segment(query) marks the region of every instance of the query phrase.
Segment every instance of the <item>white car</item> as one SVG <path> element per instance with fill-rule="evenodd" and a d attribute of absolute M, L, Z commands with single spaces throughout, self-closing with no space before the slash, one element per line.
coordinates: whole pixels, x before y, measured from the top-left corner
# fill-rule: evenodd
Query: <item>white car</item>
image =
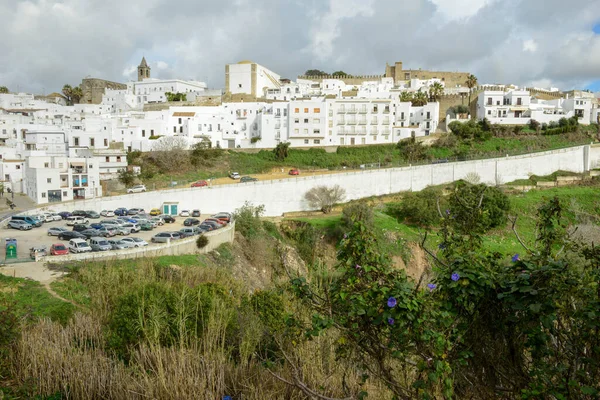
<path fill-rule="evenodd" d="M 229 175 L 229 176 L 231 179 L 235 179 L 236 180 L 241 178 L 240 174 L 238 172 L 234 172 Z"/>
<path fill-rule="evenodd" d="M 145 185 L 136 185 L 132 187 L 127 189 L 127 193 L 137 193 L 146 192 L 147 189 L 146 189 Z"/>
<path fill-rule="evenodd" d="M 100 213 L 101 216 L 108 217 L 114 217 L 115 215 L 113 211 L 109 210 L 102 210 Z"/>
<path fill-rule="evenodd" d="M 49 222 L 58 221 L 62 220 L 62 217 L 59 215 L 55 213 L 45 213 L 43 215 L 45 222 Z"/>
<path fill-rule="evenodd" d="M 179 215 L 179 216 L 184 217 L 189 217 L 190 215 L 190 211 L 188 210 L 182 210 Z"/>
<path fill-rule="evenodd" d="M 140 238 L 136 237 L 129 237 L 121 239 L 124 242 L 128 243 L 132 245 L 131 247 L 137 247 L 148 246 L 148 243 L 144 240 Z"/>
<path fill-rule="evenodd" d="M 83 239 L 75 238 L 77 239 L 72 239 L 69 241 L 68 248 L 70 252 L 75 253 L 90 252 L 93 250 L 92 249 L 88 243 Z"/>
<path fill-rule="evenodd" d="M 154 243 L 166 243 L 169 241 L 179 240 L 181 237 L 179 232 L 162 232 L 152 237 L 151 241 Z"/>

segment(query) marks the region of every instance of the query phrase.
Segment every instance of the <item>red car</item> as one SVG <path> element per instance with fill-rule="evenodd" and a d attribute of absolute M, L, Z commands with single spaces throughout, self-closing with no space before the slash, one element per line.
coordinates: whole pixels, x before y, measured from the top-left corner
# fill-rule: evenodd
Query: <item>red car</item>
<path fill-rule="evenodd" d="M 298 169 L 294 168 L 289 171 L 289 175 L 299 175 L 300 173 L 300 171 Z"/>
<path fill-rule="evenodd" d="M 208 186 L 208 182 L 204 180 L 200 180 L 196 182 L 195 182 L 190 186 L 192 187 L 199 187 Z"/>
<path fill-rule="evenodd" d="M 212 221 L 217 223 L 222 226 L 227 225 L 227 222 L 220 219 L 214 218 L 208 218 L 204 220 L 207 221 Z"/>
<path fill-rule="evenodd" d="M 58 243 L 60 244 L 53 244 L 50 249 L 50 255 L 68 255 L 69 251 L 67 247 L 63 244 Z"/>

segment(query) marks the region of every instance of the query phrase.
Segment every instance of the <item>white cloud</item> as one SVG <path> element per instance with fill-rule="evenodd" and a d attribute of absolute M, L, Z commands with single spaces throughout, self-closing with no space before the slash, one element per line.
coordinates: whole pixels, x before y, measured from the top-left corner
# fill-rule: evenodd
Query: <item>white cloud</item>
<path fill-rule="evenodd" d="M 532 39 L 528 39 L 523 42 L 523 51 L 526 52 L 531 52 L 533 53 L 537 51 L 537 46 L 538 48 L 536 41 Z"/>
<path fill-rule="evenodd" d="M 132 79 L 136 78 L 137 70 L 137 66 L 133 65 L 130 65 L 130 66 L 124 69 L 122 75 L 122 76 L 128 80 L 132 80 Z"/>
<path fill-rule="evenodd" d="M 160 61 L 156 62 L 156 68 L 159 70 L 167 70 L 169 68 L 169 64 L 163 61 Z"/>
<path fill-rule="evenodd" d="M 436 5 L 437 11 L 444 20 L 455 20 L 467 18 L 476 15 L 481 8 L 495 0 L 429 0 Z"/>

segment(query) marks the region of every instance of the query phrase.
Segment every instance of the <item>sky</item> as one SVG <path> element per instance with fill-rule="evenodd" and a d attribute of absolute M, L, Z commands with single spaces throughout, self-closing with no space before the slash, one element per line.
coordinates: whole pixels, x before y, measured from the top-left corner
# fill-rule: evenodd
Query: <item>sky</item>
<path fill-rule="evenodd" d="M 405 68 L 472 72 L 481 83 L 498 83 L 557 88 L 564 90 L 589 88 L 600 92 L 600 0 L 220 0 L 0 0 L 0 55 L 0 86 L 7 86 L 10 90 L 47 94 L 61 89 L 64 84 L 78 85 L 85 76 L 124 82 L 137 79 L 136 67 L 144 55 L 152 69 L 152 77 L 204 80 L 211 88 L 223 88 L 225 64 L 247 59 L 261 64 L 284 77 L 294 79 L 308 69 L 318 69 L 329 72 L 340 70 L 357 75 L 383 74 L 386 62 L 402 61 Z"/>

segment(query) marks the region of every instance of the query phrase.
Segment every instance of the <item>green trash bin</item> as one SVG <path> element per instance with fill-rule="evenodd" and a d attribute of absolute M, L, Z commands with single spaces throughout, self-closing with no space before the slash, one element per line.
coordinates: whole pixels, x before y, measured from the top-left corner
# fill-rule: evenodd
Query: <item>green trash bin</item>
<path fill-rule="evenodd" d="M 17 257 L 17 240 L 12 238 L 7 238 L 9 239 L 5 239 L 5 244 L 6 254 L 5 259 L 16 259 Z"/>

